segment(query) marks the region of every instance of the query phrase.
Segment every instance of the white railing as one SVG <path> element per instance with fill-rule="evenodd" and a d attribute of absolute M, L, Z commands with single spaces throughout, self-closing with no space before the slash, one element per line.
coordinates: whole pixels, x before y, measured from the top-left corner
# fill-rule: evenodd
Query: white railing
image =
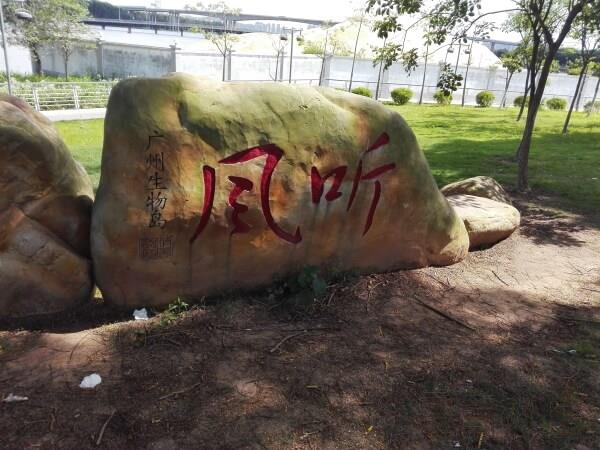
<path fill-rule="evenodd" d="M 11 82 L 13 94 L 25 100 L 34 108 L 38 111 L 42 111 L 68 109 L 78 109 L 101 108 L 106 107 L 110 93 L 116 81 L 112 82 Z M 8 93 L 8 88 L 7 83 L 0 83 L 0 93 Z"/>

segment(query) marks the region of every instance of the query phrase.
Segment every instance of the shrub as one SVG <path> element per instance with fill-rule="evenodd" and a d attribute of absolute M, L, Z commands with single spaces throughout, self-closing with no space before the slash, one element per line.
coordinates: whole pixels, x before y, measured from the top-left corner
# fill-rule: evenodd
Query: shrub
<path fill-rule="evenodd" d="M 514 99 L 513 103 L 515 107 L 519 107 L 519 109 L 522 105 L 524 100 L 524 96 L 519 96 Z M 528 107 L 529 103 L 529 96 L 528 96 L 525 102 L 525 107 Z"/>
<path fill-rule="evenodd" d="M 355 88 L 350 91 L 355 94 L 367 97 L 372 98 L 372 93 L 369 89 L 365 87 L 360 86 Z"/>
<path fill-rule="evenodd" d="M 596 101 L 593 104 L 591 100 L 584 105 L 584 110 L 589 113 L 596 113 L 600 112 L 600 101 Z"/>
<path fill-rule="evenodd" d="M 395 104 L 399 105 L 403 105 L 409 102 L 413 95 L 413 93 L 410 89 L 406 88 L 397 88 L 391 91 L 391 96 Z"/>
<path fill-rule="evenodd" d="M 546 103 L 547 107 L 551 110 L 565 110 L 567 106 L 567 102 L 566 100 L 562 98 L 554 97 L 555 98 L 550 98 Z"/>
<path fill-rule="evenodd" d="M 513 103 L 515 107 L 519 107 L 520 109 L 522 102 L 523 104 L 523 96 L 519 96 L 514 99 Z M 544 108 L 546 104 L 546 99 L 542 99 L 541 103 L 540 104 L 540 109 L 544 109 Z M 525 103 L 525 107 L 529 107 L 529 101 L 530 97 L 528 96 L 526 101 Z"/>
<path fill-rule="evenodd" d="M 453 98 L 451 94 L 446 95 L 440 90 L 439 90 L 434 93 L 433 97 L 439 105 L 447 105 L 451 104 Z"/>
<path fill-rule="evenodd" d="M 322 55 L 323 53 L 323 44 L 315 41 L 305 41 L 301 44 L 303 48 L 303 53 L 309 55 Z"/>
<path fill-rule="evenodd" d="M 478 106 L 483 107 L 490 107 L 495 99 L 495 95 L 492 92 L 488 91 L 480 91 L 476 96 L 476 102 Z"/>

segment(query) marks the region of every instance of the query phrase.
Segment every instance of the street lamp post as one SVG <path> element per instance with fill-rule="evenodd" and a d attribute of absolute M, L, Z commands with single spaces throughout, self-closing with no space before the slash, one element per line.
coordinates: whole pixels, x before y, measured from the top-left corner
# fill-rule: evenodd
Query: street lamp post
<path fill-rule="evenodd" d="M 466 70 L 464 80 L 461 105 L 462 106 L 464 107 L 465 103 L 466 90 L 469 71 L 469 68 L 471 64 L 472 55 L 473 47 L 473 40 L 471 40 L 471 42 L 469 46 L 465 51 L 468 55 Z"/>
<path fill-rule="evenodd" d="M 0 31 L 2 34 L 2 42 L 4 54 L 5 65 L 6 75 L 8 86 L 8 94 L 12 96 L 12 91 L 10 69 L 9 64 L 8 51 L 4 21 L 3 7 L 2 0 L 0 0 Z"/>
<path fill-rule="evenodd" d="M 0 32 L 2 35 L 2 43 L 4 54 L 5 65 L 8 88 L 9 95 L 12 95 L 12 89 L 10 69 L 9 64 L 8 51 L 4 21 L 3 7 L 2 0 L 0 0 Z M 23 20 L 32 20 L 33 18 L 32 14 L 28 11 L 24 9 L 18 9 L 15 13 L 16 17 Z"/>
<path fill-rule="evenodd" d="M 291 27 L 293 28 L 284 28 L 283 31 L 286 32 L 291 32 L 291 44 L 290 53 L 289 74 L 289 82 L 291 85 L 292 79 L 293 56 L 294 44 L 294 33 L 298 31 L 301 33 L 303 29 L 298 29 Z"/>

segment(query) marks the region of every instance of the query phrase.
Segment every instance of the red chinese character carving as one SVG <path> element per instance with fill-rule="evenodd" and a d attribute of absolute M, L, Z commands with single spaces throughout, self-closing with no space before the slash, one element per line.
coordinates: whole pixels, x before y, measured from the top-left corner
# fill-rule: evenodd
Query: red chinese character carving
<path fill-rule="evenodd" d="M 299 227 L 297 227 L 294 234 L 289 233 L 284 230 L 275 222 L 270 209 L 269 196 L 271 179 L 275 168 L 283 155 L 283 151 L 275 144 L 267 144 L 260 146 L 251 148 L 237 153 L 218 162 L 222 164 L 234 164 L 246 162 L 259 157 L 266 155 L 266 163 L 261 177 L 260 188 L 261 206 L 263 214 L 268 225 L 275 234 L 282 239 L 295 244 L 300 242 L 302 238 Z"/>
<path fill-rule="evenodd" d="M 266 162 L 261 176 L 260 187 L 261 209 L 268 226 L 276 235 L 282 239 L 295 244 L 301 242 L 302 237 L 298 226 L 293 234 L 282 229 L 275 221 L 271 212 L 269 198 L 271 181 L 274 170 L 283 156 L 283 150 L 274 144 L 267 144 L 245 150 L 223 159 L 218 163 L 231 165 L 246 162 L 259 157 L 266 156 Z M 378 167 L 363 175 L 363 163 L 361 158 L 358 164 L 351 192 L 347 206 L 347 212 L 351 208 L 361 181 L 374 180 L 374 193 L 363 232 L 363 236 L 369 231 L 381 196 L 381 183 L 377 178 L 396 167 L 396 164 L 392 163 Z M 311 169 L 311 179 L 312 199 L 313 203 L 318 204 L 322 198 L 327 180 L 333 176 L 331 185 L 325 196 L 326 201 L 333 201 L 341 197 L 342 193 L 339 189 L 347 172 L 347 166 L 339 166 L 322 176 L 314 165 Z M 250 192 L 253 188 L 253 182 L 243 177 L 230 176 L 229 179 L 234 186 L 229 195 L 229 203 L 233 210 L 231 218 L 233 225 L 233 230 L 231 234 L 248 232 L 252 227 L 239 217 L 248 211 L 248 206 L 237 202 L 239 198 L 245 191 Z M 191 244 L 197 239 L 207 225 L 211 214 L 214 201 L 216 180 L 214 168 L 205 165 L 203 169 L 204 185 L 204 203 L 200 221 L 190 241 Z M 366 150 L 365 154 L 378 149 L 389 143 L 390 139 L 387 133 L 382 133 L 375 142 Z"/>
<path fill-rule="evenodd" d="M 372 170 L 364 175 L 362 173 L 362 158 L 358 164 L 357 170 L 353 181 L 353 185 L 348 204 L 347 211 L 349 211 L 352 205 L 356 195 L 360 181 L 372 180 L 397 167 L 394 163 L 384 165 Z M 377 179 L 374 184 L 375 189 L 372 201 L 369 210 L 366 223 L 363 232 L 363 237 L 368 232 L 372 224 L 374 216 L 381 194 L 381 182 Z M 375 143 L 366 150 L 365 154 L 378 149 L 389 143 L 390 139 L 388 134 L 384 132 L 375 142 Z"/>
<path fill-rule="evenodd" d="M 311 170 L 311 181 L 312 199 L 313 203 L 317 204 L 319 203 L 323 193 L 325 183 L 327 179 L 333 176 L 334 178 L 331 186 L 324 198 L 328 201 L 332 201 L 342 196 L 342 194 L 339 190 L 347 171 L 347 166 L 341 166 L 332 170 L 323 177 L 322 178 L 317 168 L 313 166 Z"/>
<path fill-rule="evenodd" d="M 204 192 L 204 203 L 200 221 L 193 235 L 190 239 L 190 245 L 194 242 L 202 232 L 208 223 L 211 214 L 214 201 L 215 189 L 215 170 L 209 166 L 203 166 Z"/>
<path fill-rule="evenodd" d="M 378 149 L 383 146 L 388 144 L 390 141 L 389 135 L 385 132 L 378 137 L 378 139 L 366 150 L 365 154 Z"/>
<path fill-rule="evenodd" d="M 234 187 L 230 193 L 229 198 L 229 203 L 233 209 L 233 213 L 231 218 L 234 228 L 230 234 L 239 233 L 246 233 L 251 229 L 250 225 L 242 221 L 238 216 L 248 211 L 248 206 L 238 203 L 237 200 L 244 191 L 251 191 L 253 187 L 253 183 L 249 180 L 245 178 L 233 176 L 229 176 L 229 180 L 234 184 Z"/>

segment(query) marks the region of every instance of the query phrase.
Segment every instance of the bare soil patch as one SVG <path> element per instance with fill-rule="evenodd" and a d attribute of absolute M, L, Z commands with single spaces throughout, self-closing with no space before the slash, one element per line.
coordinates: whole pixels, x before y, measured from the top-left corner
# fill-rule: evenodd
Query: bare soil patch
<path fill-rule="evenodd" d="M 466 260 L 455 266 L 350 278 L 333 283 L 320 299 L 281 295 L 274 290 L 245 297 L 217 299 L 187 312 L 168 325 L 158 317 L 146 322 L 130 322 L 130 314 L 111 310 L 100 301 L 68 315 L 23 323 L 3 323 L 0 333 L 0 396 L 12 393 L 30 397 L 23 403 L 0 403 L 0 449 L 82 449 L 86 448 L 211 449 L 600 449 L 600 228 L 592 221 L 522 199 L 517 205 L 524 215 L 521 230 L 489 250 L 471 253 Z M 77 387 L 83 376 L 96 372 L 102 376 L 103 383 L 91 392 Z"/>

